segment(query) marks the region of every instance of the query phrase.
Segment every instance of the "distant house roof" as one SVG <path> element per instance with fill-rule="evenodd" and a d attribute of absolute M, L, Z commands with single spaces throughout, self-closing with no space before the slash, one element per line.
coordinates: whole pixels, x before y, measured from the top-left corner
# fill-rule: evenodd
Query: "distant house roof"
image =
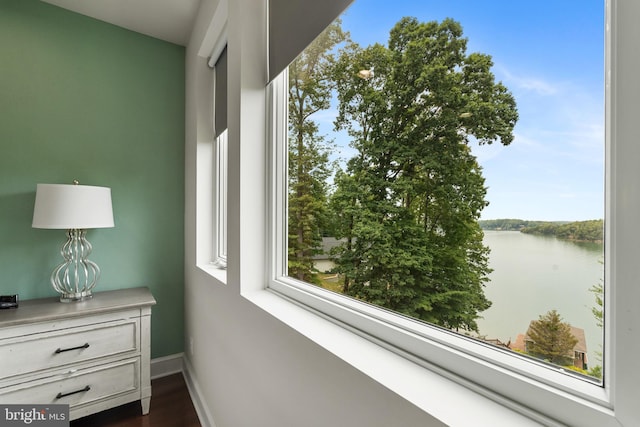
<path fill-rule="evenodd" d="M 578 340 L 578 342 L 574 347 L 574 351 L 575 351 L 587 354 L 587 347 L 584 329 L 571 326 L 571 332 L 574 337 Z"/>
<path fill-rule="evenodd" d="M 523 334 L 518 334 L 515 341 L 512 341 L 510 347 L 513 350 L 520 351 L 524 352 L 526 350 L 525 343 L 525 335 Z"/>
<path fill-rule="evenodd" d="M 322 237 L 322 253 L 313 256 L 313 260 L 325 260 L 330 258 L 330 250 L 338 246 L 346 240 L 342 239 L 337 239 L 333 237 Z"/>

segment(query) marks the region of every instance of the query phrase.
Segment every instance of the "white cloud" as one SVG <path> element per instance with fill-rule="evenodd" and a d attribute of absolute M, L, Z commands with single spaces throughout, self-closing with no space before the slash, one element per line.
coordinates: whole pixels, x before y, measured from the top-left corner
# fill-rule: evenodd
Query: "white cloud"
<path fill-rule="evenodd" d="M 533 92 L 539 95 L 548 96 L 556 95 L 561 89 L 557 84 L 549 82 L 539 77 L 523 76 L 516 75 L 501 65 L 496 67 L 498 74 L 501 74 L 504 78 L 504 83 L 511 88 L 517 88 L 529 92 Z"/>
<path fill-rule="evenodd" d="M 516 79 L 516 84 L 521 88 L 527 90 L 536 92 L 538 94 L 547 96 L 551 95 L 555 95 L 558 91 L 558 89 L 552 85 L 542 80 L 537 79 L 533 78 L 528 78 L 524 77 L 522 78 Z"/>

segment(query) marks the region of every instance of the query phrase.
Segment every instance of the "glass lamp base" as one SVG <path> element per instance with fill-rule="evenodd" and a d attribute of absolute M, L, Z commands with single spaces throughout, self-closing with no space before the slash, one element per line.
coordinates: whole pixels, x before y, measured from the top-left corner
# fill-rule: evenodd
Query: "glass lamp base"
<path fill-rule="evenodd" d="M 78 302 L 86 300 L 91 299 L 93 296 L 91 291 L 84 291 L 82 292 L 61 294 L 60 299 L 61 302 L 67 303 L 74 302 Z"/>
<path fill-rule="evenodd" d="M 92 290 L 95 286 L 100 275 L 100 270 L 96 263 L 86 259 L 91 252 L 92 247 L 85 236 L 87 230 L 79 229 L 71 229 L 66 231 L 68 239 L 61 249 L 61 254 L 65 261 L 54 269 L 50 279 L 53 287 L 60 295 L 60 301 L 68 303 L 82 301 L 92 297 Z"/>

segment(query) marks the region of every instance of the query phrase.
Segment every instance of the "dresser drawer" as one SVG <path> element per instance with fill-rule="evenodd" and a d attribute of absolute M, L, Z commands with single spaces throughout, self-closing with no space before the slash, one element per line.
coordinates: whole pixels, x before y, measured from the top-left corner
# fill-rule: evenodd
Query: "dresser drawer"
<path fill-rule="evenodd" d="M 140 364 L 139 358 L 133 358 L 122 361 L 98 366 L 64 374 L 24 383 L 0 389 L 0 401 L 4 404 L 68 404 L 71 408 L 133 392 L 139 392 Z"/>
<path fill-rule="evenodd" d="M 139 319 L 127 319 L 95 325 L 65 329 L 43 333 L 33 334 L 0 341 L 0 361 L 2 361 L 2 372 L 0 379 L 7 378 L 23 374 L 99 358 L 107 356 L 139 351 Z"/>
<path fill-rule="evenodd" d="M 147 288 L 132 288 L 94 293 L 93 298 L 77 303 L 63 304 L 55 297 L 20 301 L 20 308 L 0 311 L 0 404 L 70 404 L 70 419 L 75 419 L 134 401 L 140 401 L 143 415 L 149 412 L 151 395 L 150 374 L 150 350 L 151 308 L 156 302 Z"/>

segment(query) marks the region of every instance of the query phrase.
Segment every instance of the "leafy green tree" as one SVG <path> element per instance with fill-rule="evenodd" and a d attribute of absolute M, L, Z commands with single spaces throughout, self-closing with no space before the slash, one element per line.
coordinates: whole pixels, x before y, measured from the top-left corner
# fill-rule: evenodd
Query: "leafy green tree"
<path fill-rule="evenodd" d="M 513 139 L 513 129 L 518 117 L 514 98 L 503 84 L 495 82 L 490 56 L 478 53 L 467 54 L 461 26 L 453 20 L 423 23 L 411 18 L 402 18 L 391 31 L 388 46 L 377 44 L 364 48 L 352 43 L 343 51 L 334 68 L 339 104 L 336 128 L 347 130 L 357 154 L 347 164 L 346 170 L 335 178 L 336 190 L 330 203 L 335 214 L 336 236 L 346 242 L 334 252 L 338 269 L 345 277 L 344 292 L 355 297 L 447 328 L 477 330 L 478 313 L 490 307 L 483 290 L 488 274 L 488 248 L 482 244 L 483 234 L 477 221 L 486 204 L 486 190 L 480 167 L 469 146 L 472 140 L 485 145 L 498 141 L 507 146 Z"/>
<path fill-rule="evenodd" d="M 288 243 L 288 275 L 312 283 L 320 283 L 313 265 L 313 256 L 321 251 L 322 230 L 327 218 L 326 211 L 328 187 L 327 179 L 333 172 L 329 161 L 330 143 L 324 137 L 319 135 L 318 126 L 312 117 L 315 112 L 329 109 L 333 85 L 330 72 L 334 62 L 333 50 L 341 43 L 348 39 L 348 34 L 342 31 L 340 22 L 338 20 L 328 27 L 289 67 L 289 102 L 288 106 L 289 124 L 288 173 L 289 178 Z"/>
<path fill-rule="evenodd" d="M 595 298 L 596 306 L 591 308 L 592 313 L 596 321 L 597 326 L 601 328 L 603 327 L 603 311 L 604 293 L 603 284 L 601 280 L 598 284 L 592 286 L 589 291 L 593 293 Z"/>
<path fill-rule="evenodd" d="M 528 226 L 524 227 L 521 231 L 525 233 L 541 235 L 552 235 L 562 239 L 578 241 L 582 241 L 601 242 L 603 239 L 604 231 L 603 229 L 604 223 L 602 219 L 596 220 L 580 221 L 567 223 L 553 222 L 535 222 Z"/>
<path fill-rule="evenodd" d="M 535 356 L 543 358 L 555 364 L 564 365 L 572 365 L 571 360 L 573 356 L 573 349 L 578 341 L 572 334 L 570 325 L 562 321 L 561 317 L 556 310 L 551 310 L 544 315 L 540 315 L 539 320 L 531 322 L 527 335 L 530 342 L 527 348 L 528 352 Z"/>
<path fill-rule="evenodd" d="M 591 309 L 593 315 L 596 320 L 596 323 L 599 328 L 603 328 L 604 318 L 603 319 L 604 311 L 603 305 L 604 301 L 604 293 L 603 282 L 601 281 L 597 284 L 592 286 L 589 291 L 593 293 L 595 300 L 596 305 L 593 307 Z M 602 378 L 602 351 L 596 352 L 598 361 L 600 364 L 596 365 L 589 370 L 589 375 L 591 375 L 598 378 Z"/>
<path fill-rule="evenodd" d="M 542 221 L 535 221 L 516 219 L 495 219 L 491 220 L 482 220 L 478 221 L 480 225 L 483 230 L 492 230 L 515 231 L 519 231 L 525 228 L 531 227 L 542 224 Z"/>

